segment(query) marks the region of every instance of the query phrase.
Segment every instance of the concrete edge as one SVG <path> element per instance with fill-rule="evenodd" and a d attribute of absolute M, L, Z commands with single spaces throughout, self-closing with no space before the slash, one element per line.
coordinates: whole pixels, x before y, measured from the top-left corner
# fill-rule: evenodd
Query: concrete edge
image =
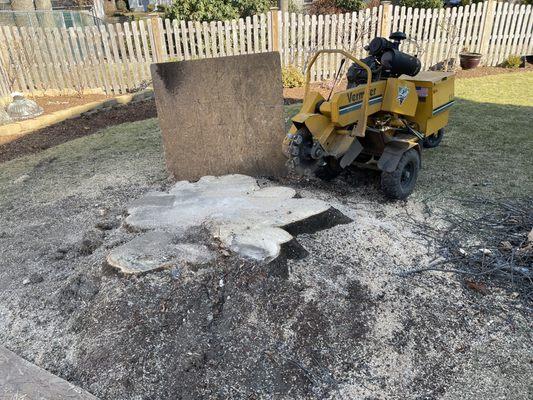
<path fill-rule="evenodd" d="M 149 89 L 133 94 L 120 95 L 110 99 L 92 102 L 58 111 L 28 120 L 15 122 L 0 126 L 0 138 L 4 137 L 7 140 L 0 143 L 3 144 L 8 143 L 20 137 L 33 132 L 53 125 L 68 119 L 77 118 L 84 114 L 95 112 L 99 110 L 128 104 L 128 103 L 140 101 L 148 99 L 153 96 L 153 89 Z"/>

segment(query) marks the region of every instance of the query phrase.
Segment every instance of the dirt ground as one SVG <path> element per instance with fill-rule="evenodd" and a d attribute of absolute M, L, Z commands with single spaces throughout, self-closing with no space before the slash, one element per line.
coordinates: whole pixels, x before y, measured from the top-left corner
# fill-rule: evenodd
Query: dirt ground
<path fill-rule="evenodd" d="M 487 281 L 485 291 L 474 290 L 463 275 L 437 272 L 404 275 L 406 271 L 426 267 L 435 260 L 450 213 L 465 219 L 478 215 L 480 204 L 468 205 L 456 196 L 461 188 L 469 198 L 502 196 L 500 189 L 518 199 L 531 193 L 524 181 L 528 143 L 500 168 L 502 175 L 512 170 L 520 184 L 507 189 L 495 177 L 488 183 L 454 159 L 459 147 L 472 163 L 486 161 L 486 154 L 458 135 L 471 129 L 470 122 L 451 121 L 457 127 L 441 148 L 428 151 L 418 191 L 406 202 L 389 202 L 380 194 L 377 174 L 348 171 L 332 184 L 294 175 L 280 181 L 266 180 L 266 184 L 284 184 L 295 188 L 301 196 L 325 200 L 353 221 L 328 228 L 300 233 L 277 264 L 264 266 L 221 254 L 217 262 L 199 270 L 180 265 L 180 275 L 162 271 L 137 277 L 122 277 L 104 263 L 106 252 L 137 235 L 121 227 L 127 203 L 149 191 L 168 188 L 156 118 L 117 125 L 40 151 L 31 151 L 0 165 L 0 342 L 15 353 L 104 399 L 481 399 L 530 399 L 532 391 L 531 306 L 516 293 Z M 501 105 L 486 105 L 465 98 L 455 114 L 463 120 L 470 114 L 490 115 L 498 125 L 506 115 L 517 115 L 515 129 L 526 132 L 531 120 L 523 110 Z M 191 238 L 217 249 L 205 231 L 190 231 Z M 465 234 L 464 241 L 478 250 L 480 246 L 475 230 Z M 448 156 L 450 165 L 436 160 Z"/>

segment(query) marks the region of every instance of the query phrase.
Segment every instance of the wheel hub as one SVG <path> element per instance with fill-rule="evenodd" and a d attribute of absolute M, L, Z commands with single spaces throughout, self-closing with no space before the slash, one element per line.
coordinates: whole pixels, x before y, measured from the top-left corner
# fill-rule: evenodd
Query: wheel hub
<path fill-rule="evenodd" d="M 412 178 L 413 174 L 413 165 L 410 163 L 406 165 L 402 172 L 401 177 L 401 183 L 404 185 L 409 184 Z"/>

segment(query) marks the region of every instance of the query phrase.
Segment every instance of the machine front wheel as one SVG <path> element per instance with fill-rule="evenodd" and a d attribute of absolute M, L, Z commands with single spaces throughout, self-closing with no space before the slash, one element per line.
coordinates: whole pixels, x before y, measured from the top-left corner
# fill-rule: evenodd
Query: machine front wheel
<path fill-rule="evenodd" d="M 443 138 L 444 134 L 444 129 L 440 128 L 435 134 L 425 137 L 422 143 L 424 148 L 434 148 L 438 146 L 441 142 Z"/>
<path fill-rule="evenodd" d="M 396 169 L 392 172 L 383 171 L 381 177 L 381 189 L 387 197 L 400 200 L 406 199 L 413 191 L 415 186 L 420 166 L 420 156 L 417 150 L 413 148 L 404 153 L 400 160 Z"/>

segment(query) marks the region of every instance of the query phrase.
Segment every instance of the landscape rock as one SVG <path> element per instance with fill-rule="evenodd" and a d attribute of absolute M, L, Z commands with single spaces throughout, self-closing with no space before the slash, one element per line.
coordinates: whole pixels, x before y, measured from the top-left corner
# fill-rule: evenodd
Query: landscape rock
<path fill-rule="evenodd" d="M 32 273 L 29 277 L 25 278 L 22 283 L 25 285 L 39 283 L 43 281 L 44 280 L 43 276 L 37 273 Z"/>

